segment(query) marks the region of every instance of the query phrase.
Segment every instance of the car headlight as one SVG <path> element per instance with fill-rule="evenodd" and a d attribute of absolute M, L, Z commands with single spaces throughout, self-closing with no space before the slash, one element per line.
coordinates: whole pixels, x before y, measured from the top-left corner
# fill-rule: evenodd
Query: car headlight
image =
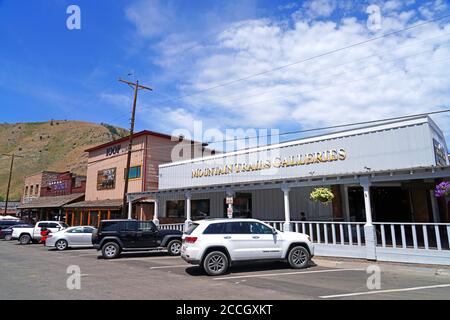
<path fill-rule="evenodd" d="M 306 235 L 308 241 L 311 241 L 311 239 L 309 235 Z"/>

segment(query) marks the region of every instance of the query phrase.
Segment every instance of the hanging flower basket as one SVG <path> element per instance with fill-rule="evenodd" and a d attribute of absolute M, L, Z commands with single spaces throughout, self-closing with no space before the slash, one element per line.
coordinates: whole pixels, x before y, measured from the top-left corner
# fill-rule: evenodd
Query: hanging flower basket
<path fill-rule="evenodd" d="M 442 197 L 446 197 L 450 196 L 450 182 L 446 181 L 444 181 L 437 185 L 435 191 L 435 196 L 439 198 Z"/>
<path fill-rule="evenodd" d="M 315 202 L 319 202 L 326 205 L 330 203 L 334 198 L 334 196 L 330 188 L 320 187 L 322 188 L 316 188 L 312 191 L 310 195 L 310 199 Z"/>

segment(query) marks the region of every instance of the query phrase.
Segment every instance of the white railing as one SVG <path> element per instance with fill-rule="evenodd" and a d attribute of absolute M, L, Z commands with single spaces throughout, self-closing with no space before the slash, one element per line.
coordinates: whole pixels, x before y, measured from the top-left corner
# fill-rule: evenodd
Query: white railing
<path fill-rule="evenodd" d="M 450 224 L 438 223 L 394 223 L 389 222 L 385 223 L 374 223 L 377 239 L 377 247 L 387 248 L 435 250 L 439 251 L 446 250 L 450 250 Z"/>
<path fill-rule="evenodd" d="M 339 222 L 317 221 L 291 221 L 291 231 L 302 233 L 309 235 L 313 243 L 329 245 L 350 245 L 363 246 L 365 242 L 364 235 L 364 223 L 360 222 Z M 264 221 L 278 230 L 283 230 L 284 221 Z"/>
<path fill-rule="evenodd" d="M 310 236 L 315 248 L 315 255 L 321 256 L 344 257 L 399 262 L 435 264 L 450 265 L 450 224 L 436 223 L 374 223 L 372 227 L 368 227 L 366 236 L 364 222 L 341 222 L 319 221 L 291 221 L 291 230 L 295 232 L 304 233 Z M 158 225 L 160 230 L 170 229 L 184 231 L 184 223 Z M 278 230 L 283 230 L 284 221 L 264 221 Z"/>
<path fill-rule="evenodd" d="M 175 224 L 162 224 L 157 227 L 161 230 L 178 230 L 183 232 L 184 230 L 184 223 L 177 223 Z"/>

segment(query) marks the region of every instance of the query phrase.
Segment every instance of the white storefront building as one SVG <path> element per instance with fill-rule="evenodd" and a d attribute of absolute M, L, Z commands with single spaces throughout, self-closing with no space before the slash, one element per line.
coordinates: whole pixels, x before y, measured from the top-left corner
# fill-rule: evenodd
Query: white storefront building
<path fill-rule="evenodd" d="M 182 221 L 188 224 L 193 220 L 203 218 L 227 217 L 232 213 L 233 217 L 250 217 L 263 220 L 282 230 L 308 233 L 316 243 L 317 255 L 352 257 L 376 260 L 450 264 L 450 232 L 448 199 L 436 198 L 433 191 L 437 183 L 450 177 L 446 143 L 442 131 L 429 117 L 423 116 L 398 121 L 386 122 L 364 127 L 266 146 L 166 164 L 159 166 L 159 191 L 129 194 L 130 208 L 133 201 L 147 196 L 155 199 L 155 222 L 161 222 L 161 228 L 170 227 L 163 224 L 169 222 L 180 222 L 169 226 L 183 228 Z M 331 187 L 334 197 L 331 204 L 326 205 L 310 200 L 310 193 L 315 187 Z"/>

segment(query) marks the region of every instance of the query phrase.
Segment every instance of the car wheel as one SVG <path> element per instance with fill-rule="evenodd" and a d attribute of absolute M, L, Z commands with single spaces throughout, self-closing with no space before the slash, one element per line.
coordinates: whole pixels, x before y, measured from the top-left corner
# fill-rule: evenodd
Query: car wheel
<path fill-rule="evenodd" d="M 203 262 L 203 267 L 206 273 L 211 276 L 216 276 L 220 275 L 225 274 L 228 269 L 229 262 L 228 259 L 227 255 L 220 251 L 213 251 L 206 256 Z"/>
<path fill-rule="evenodd" d="M 118 244 L 114 242 L 108 242 L 110 243 L 106 243 L 102 248 L 102 256 L 107 259 L 113 259 L 117 257 L 120 253 L 120 248 Z"/>
<path fill-rule="evenodd" d="M 169 255 L 174 256 L 180 255 L 181 251 L 181 241 L 179 240 L 173 240 L 169 242 L 168 247 L 167 245 Z"/>
<path fill-rule="evenodd" d="M 289 252 L 288 257 L 288 261 L 291 267 L 297 269 L 307 268 L 310 258 L 310 255 L 307 249 L 302 246 L 294 246 Z"/>
<path fill-rule="evenodd" d="M 21 235 L 19 239 L 19 243 L 22 245 L 25 245 L 30 243 L 31 239 L 32 238 L 28 235 Z"/>
<path fill-rule="evenodd" d="M 7 241 L 11 241 L 12 239 L 12 235 L 11 235 L 7 234 L 9 235 L 5 235 L 4 240 Z"/>
<path fill-rule="evenodd" d="M 66 240 L 60 239 L 62 240 L 58 240 L 55 244 L 56 249 L 60 251 L 66 250 L 68 248 L 68 244 Z"/>

